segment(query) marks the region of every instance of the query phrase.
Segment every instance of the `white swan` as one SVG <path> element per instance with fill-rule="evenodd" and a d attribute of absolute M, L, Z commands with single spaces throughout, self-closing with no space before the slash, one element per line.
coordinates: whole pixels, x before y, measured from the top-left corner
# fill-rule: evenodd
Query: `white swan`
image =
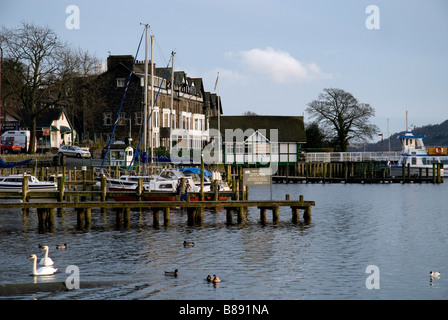
<path fill-rule="evenodd" d="M 27 259 L 33 259 L 33 271 L 32 275 L 34 276 L 52 275 L 58 270 L 57 268 L 49 267 L 40 267 L 40 268 L 36 270 L 37 260 L 37 256 L 34 254 L 33 254 Z"/>
<path fill-rule="evenodd" d="M 45 266 L 51 266 L 55 263 L 53 261 L 49 256 L 48 258 L 49 247 L 47 246 L 42 246 L 42 251 L 46 250 L 45 251 L 45 257 L 40 260 L 39 264 Z"/>

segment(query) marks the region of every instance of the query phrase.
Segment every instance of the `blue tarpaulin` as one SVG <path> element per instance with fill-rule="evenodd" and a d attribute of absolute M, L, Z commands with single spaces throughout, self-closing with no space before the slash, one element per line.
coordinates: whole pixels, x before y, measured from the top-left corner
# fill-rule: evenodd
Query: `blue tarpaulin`
<path fill-rule="evenodd" d="M 6 164 L 8 163 L 4 162 L 0 157 L 0 168 L 11 168 L 17 166 L 24 165 L 28 163 L 34 159 L 30 159 L 23 161 L 12 163 Z"/>
<path fill-rule="evenodd" d="M 184 173 L 189 172 L 190 172 L 198 174 L 200 177 L 201 172 L 200 168 L 190 167 L 192 168 L 182 168 L 178 170 L 182 172 Z M 212 175 L 213 174 L 209 171 L 204 169 L 204 176 L 206 176 L 208 177 Z"/>

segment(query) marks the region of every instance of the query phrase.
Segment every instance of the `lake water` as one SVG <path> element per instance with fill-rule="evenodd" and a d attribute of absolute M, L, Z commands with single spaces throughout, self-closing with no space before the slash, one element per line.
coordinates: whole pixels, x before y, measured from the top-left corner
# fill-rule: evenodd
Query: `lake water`
<path fill-rule="evenodd" d="M 67 278 L 66 266 L 73 265 L 79 268 L 81 289 L 76 290 L 28 293 L 3 296 L 0 299 L 62 299 L 103 300 L 108 299 L 131 300 L 177 300 L 181 299 L 210 300 L 224 299 L 229 300 L 270 300 L 409 299 L 435 300 L 448 298 L 448 231 L 448 215 L 445 205 L 448 188 L 447 183 L 438 185 L 428 184 L 381 184 L 377 185 L 311 184 L 273 184 L 273 198 L 283 200 L 288 193 L 293 199 L 303 195 L 305 199 L 314 201 L 311 224 L 303 224 L 302 211 L 300 224 L 292 224 L 290 208 L 281 208 L 279 223 L 273 223 L 271 212 L 267 211 L 267 222 L 262 226 L 259 221 L 259 210 L 252 208 L 243 222 L 227 225 L 225 211 L 206 212 L 202 225 L 188 226 L 186 212 L 171 210 L 171 225 L 154 228 L 150 212 L 132 212 L 130 227 L 117 226 L 113 211 L 105 215 L 93 209 L 91 229 L 79 231 L 76 226 L 76 212 L 68 210 L 56 215 L 54 232 L 38 233 L 37 214 L 33 209 L 26 217 L 19 211 L 0 211 L 0 257 L 2 264 L 0 271 L 0 284 L 27 284 L 35 282 L 65 282 Z M 50 255 L 59 271 L 53 276 L 35 278 L 31 276 L 32 263 L 27 257 L 33 253 L 43 256 L 37 244 L 47 244 L 50 248 Z M 250 187 L 250 199 L 270 199 L 270 187 Z M 217 274 L 223 282 L 215 286 L 204 280 L 208 274 Z M 164 272 L 179 268 L 179 276 L 175 278 L 166 277 Z M 429 270 L 442 272 L 440 279 L 430 280 Z M 67 250 L 56 250 L 55 245 L 62 243 L 68 243 Z M 196 246 L 184 248 L 183 240 L 193 241 Z M 367 289 L 366 282 L 379 284 L 379 288 Z M 369 264 L 377 267 L 373 273 L 365 273 Z"/>

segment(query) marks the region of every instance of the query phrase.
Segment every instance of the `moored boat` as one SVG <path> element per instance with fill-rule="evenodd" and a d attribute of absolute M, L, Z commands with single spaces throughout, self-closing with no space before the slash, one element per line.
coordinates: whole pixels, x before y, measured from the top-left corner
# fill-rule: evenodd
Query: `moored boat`
<path fill-rule="evenodd" d="M 22 185 L 24 177 L 28 180 L 28 190 L 33 192 L 37 192 L 56 191 L 57 189 L 57 182 L 39 181 L 34 175 L 25 174 L 21 175 L 15 174 L 16 175 L 0 176 L 0 192 L 22 192 Z"/>
<path fill-rule="evenodd" d="M 402 176 L 403 166 L 406 168 L 406 174 L 409 167 L 411 177 L 412 176 L 419 175 L 421 170 L 423 175 L 425 175 L 428 168 L 428 176 L 433 177 L 433 169 L 434 165 L 442 164 L 447 167 L 448 163 L 448 152 L 446 147 L 425 147 L 423 140 L 425 136 L 417 136 L 408 130 L 405 134 L 398 137 L 401 140 L 402 150 L 398 163 L 391 166 L 391 176 Z M 443 167 L 440 172 L 440 175 L 443 176 Z"/>

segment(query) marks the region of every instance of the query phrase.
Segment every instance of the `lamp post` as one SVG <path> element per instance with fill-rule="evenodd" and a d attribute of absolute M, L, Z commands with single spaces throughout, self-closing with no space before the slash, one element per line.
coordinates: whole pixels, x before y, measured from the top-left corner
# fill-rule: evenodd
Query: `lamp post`
<path fill-rule="evenodd" d="M 129 145 L 130 145 L 132 141 L 132 137 L 131 132 L 132 132 L 131 127 L 131 118 L 127 118 L 125 119 L 129 120 L 129 136 L 128 141 Z"/>

